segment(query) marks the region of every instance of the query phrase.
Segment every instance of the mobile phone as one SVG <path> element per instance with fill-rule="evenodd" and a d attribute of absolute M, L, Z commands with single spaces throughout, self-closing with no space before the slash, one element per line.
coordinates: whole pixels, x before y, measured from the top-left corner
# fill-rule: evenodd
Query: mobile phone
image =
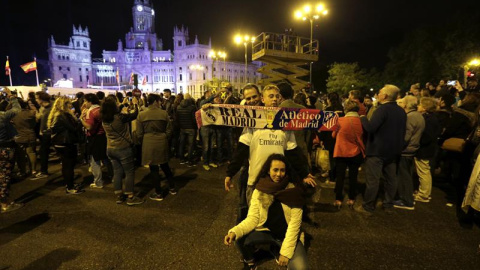
<path fill-rule="evenodd" d="M 449 80 L 447 83 L 447 85 L 454 86 L 456 85 L 456 80 Z"/>

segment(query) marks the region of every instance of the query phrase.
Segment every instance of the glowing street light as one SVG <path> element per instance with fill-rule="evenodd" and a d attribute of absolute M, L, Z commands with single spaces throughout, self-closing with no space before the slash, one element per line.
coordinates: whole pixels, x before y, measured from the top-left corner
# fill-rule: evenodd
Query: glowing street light
<path fill-rule="evenodd" d="M 469 68 L 475 66 L 479 66 L 480 64 L 480 59 L 476 58 L 475 58 L 471 60 L 466 64 L 465 63 L 464 70 L 464 84 L 466 88 L 467 86 L 467 80 L 468 72 Z"/>
<path fill-rule="evenodd" d="M 318 3 L 313 10 L 311 4 L 307 4 L 294 12 L 294 17 L 297 19 L 305 21 L 309 20 L 310 22 L 310 53 L 313 53 L 313 21 L 316 20 L 320 19 L 321 16 L 324 16 L 328 14 L 328 10 L 326 8 L 325 10 L 325 5 L 321 3 Z M 310 84 L 312 81 L 312 66 L 310 63 Z"/>
<path fill-rule="evenodd" d="M 248 66 L 247 59 L 247 44 L 251 42 L 253 44 L 255 41 L 255 37 L 247 35 L 241 36 L 243 35 L 236 35 L 234 38 L 234 40 L 235 44 L 239 45 L 243 43 L 243 44 L 245 48 L 245 62 L 244 79 L 244 83 L 247 83 L 247 64 Z"/>

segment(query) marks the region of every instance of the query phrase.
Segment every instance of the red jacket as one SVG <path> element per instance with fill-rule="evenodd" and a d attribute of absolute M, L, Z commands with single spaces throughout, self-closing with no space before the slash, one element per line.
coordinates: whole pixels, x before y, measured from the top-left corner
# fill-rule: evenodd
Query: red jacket
<path fill-rule="evenodd" d="M 365 156 L 365 147 L 363 141 L 363 130 L 361 122 L 359 117 L 356 112 L 348 112 L 345 116 L 338 119 L 338 129 L 332 133 L 332 137 L 336 138 L 336 142 L 334 150 L 334 157 L 352 157 L 356 156 L 361 153 L 364 158 Z"/>

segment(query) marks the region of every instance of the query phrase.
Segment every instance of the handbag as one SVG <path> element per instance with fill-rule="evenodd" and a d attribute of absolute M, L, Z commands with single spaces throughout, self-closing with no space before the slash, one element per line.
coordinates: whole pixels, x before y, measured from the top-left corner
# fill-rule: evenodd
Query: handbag
<path fill-rule="evenodd" d="M 462 153 L 464 150 L 466 143 L 467 140 L 466 139 L 456 138 L 450 138 L 446 140 L 445 140 L 441 147 L 444 150 Z"/>
<path fill-rule="evenodd" d="M 317 166 L 318 167 L 322 169 L 322 171 L 329 171 L 330 169 L 329 151 L 327 150 L 323 147 L 320 147 L 316 149 L 316 162 L 315 162 Z"/>

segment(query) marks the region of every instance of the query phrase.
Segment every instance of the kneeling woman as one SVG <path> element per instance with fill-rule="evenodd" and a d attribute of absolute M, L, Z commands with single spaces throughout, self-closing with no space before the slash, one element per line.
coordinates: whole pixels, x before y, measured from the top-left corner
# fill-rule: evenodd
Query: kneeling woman
<path fill-rule="evenodd" d="M 229 245 L 236 240 L 236 245 L 250 269 L 256 268 L 253 258 L 253 251 L 256 244 L 274 244 L 280 247 L 278 262 L 279 266 L 288 266 L 289 269 L 307 269 L 307 259 L 306 252 L 300 238 L 300 231 L 302 219 L 302 208 L 305 202 L 304 195 L 304 191 L 300 182 L 295 186 L 289 182 L 291 170 L 284 156 L 280 154 L 272 154 L 265 163 L 257 179 L 257 183 L 251 199 L 251 204 L 248 213 L 247 218 L 229 231 L 224 240 L 225 245 Z"/>

